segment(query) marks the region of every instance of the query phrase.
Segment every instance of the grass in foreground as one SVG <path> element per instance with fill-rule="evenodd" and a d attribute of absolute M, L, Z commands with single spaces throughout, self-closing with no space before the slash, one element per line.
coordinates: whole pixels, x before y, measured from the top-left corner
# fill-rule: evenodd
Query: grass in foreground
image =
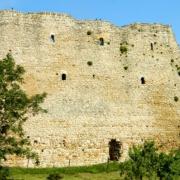
<path fill-rule="evenodd" d="M 48 175 L 54 173 L 58 173 L 62 175 L 64 180 L 78 180 L 83 179 L 92 180 L 90 179 L 97 180 L 105 179 L 110 180 L 115 180 L 120 179 L 119 172 L 118 173 L 119 165 L 120 164 L 113 162 L 108 165 L 106 164 L 101 164 L 89 166 L 75 167 L 55 168 L 10 168 L 11 177 L 14 177 L 15 179 L 22 180 L 45 180 Z"/>
<path fill-rule="evenodd" d="M 110 172 L 108 173 L 104 172 L 102 173 L 93 174 L 91 173 L 85 173 L 69 174 L 62 174 L 63 176 L 63 180 L 121 180 L 120 177 L 119 172 Z M 46 179 L 48 175 L 49 174 L 26 174 L 20 175 L 22 174 L 17 174 L 13 176 L 15 179 L 16 180 L 46 180 Z"/>
<path fill-rule="evenodd" d="M 49 174 L 56 173 L 58 173 L 63 176 L 63 180 L 122 180 L 125 178 L 121 177 L 120 178 L 119 168 L 119 164 L 116 162 L 112 162 L 107 165 L 108 164 L 101 164 L 89 166 L 72 167 L 56 168 L 10 168 L 10 172 L 11 176 L 15 180 L 46 180 Z M 180 177 L 174 177 L 173 180 L 180 180 Z M 143 178 L 143 180 L 148 180 L 147 178 Z M 159 179 L 154 177 L 154 180 L 157 179 L 157 180 Z"/>

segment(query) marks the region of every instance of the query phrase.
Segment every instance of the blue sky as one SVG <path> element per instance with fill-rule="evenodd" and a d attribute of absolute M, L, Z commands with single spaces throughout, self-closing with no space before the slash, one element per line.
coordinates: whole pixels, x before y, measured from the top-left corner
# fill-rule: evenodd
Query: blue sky
<path fill-rule="evenodd" d="M 18 11 L 29 12 L 45 11 L 60 12 L 68 13 L 78 19 L 100 19 L 109 21 L 115 24 L 120 26 L 136 22 L 157 23 L 170 24 L 172 27 L 176 37 L 179 44 L 180 42 L 180 0 L 0 0 L 0 9 L 9 9 L 13 8 Z"/>

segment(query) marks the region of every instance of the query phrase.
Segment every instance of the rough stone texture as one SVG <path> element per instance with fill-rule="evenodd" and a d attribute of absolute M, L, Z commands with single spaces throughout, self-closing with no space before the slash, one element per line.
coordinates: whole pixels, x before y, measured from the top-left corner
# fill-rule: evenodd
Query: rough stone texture
<path fill-rule="evenodd" d="M 76 165 L 85 165 L 106 162 L 108 158 L 108 144 L 111 139 L 115 138 L 122 142 L 123 148 L 122 161 L 127 155 L 127 150 L 132 143 L 142 143 L 145 139 L 152 138 L 166 145 L 163 147 L 176 147 L 180 145 L 180 77 L 178 73 L 178 67 L 180 67 L 180 50 L 176 42 L 171 27 L 158 24 L 134 24 L 122 27 L 116 27 L 108 22 L 96 21 L 78 21 L 69 16 L 63 14 L 43 13 L 31 13 L 25 14 L 12 11 L 0 11 L 0 58 L 4 57 L 10 49 L 16 61 L 16 62 L 24 66 L 26 70 L 24 89 L 31 95 L 38 93 L 47 92 L 48 95 L 43 107 L 47 108 L 49 114 L 41 114 L 35 117 L 30 117 L 24 127 L 27 135 L 31 140 L 33 145 L 33 149 L 37 151 L 40 157 L 40 167 Z M 13 166 L 33 166 L 32 162 L 11 157 L 7 164 Z M 66 73 L 68 78 L 64 81 L 61 80 L 61 73 Z M 127 47 L 127 52 L 121 53 L 120 46 Z M 104 46 L 100 45 L 99 38 L 104 38 Z M 145 84 L 141 84 L 141 77 L 145 77 Z M 174 101 L 175 96 L 179 97 L 179 101 Z M 91 66 L 86 63 L 89 61 L 93 62 Z M 90 35 L 86 35 L 88 31 L 92 31 Z M 50 38 L 53 34 L 55 42 Z"/>

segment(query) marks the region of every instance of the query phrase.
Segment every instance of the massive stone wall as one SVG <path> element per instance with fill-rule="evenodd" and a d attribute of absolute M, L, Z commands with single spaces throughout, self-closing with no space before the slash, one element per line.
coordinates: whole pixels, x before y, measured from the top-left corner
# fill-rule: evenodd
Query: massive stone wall
<path fill-rule="evenodd" d="M 180 90 L 180 72 L 177 71 L 180 66 L 180 51 L 170 27 L 158 24 L 134 24 L 122 27 L 117 27 L 107 22 L 97 21 L 78 21 L 69 16 L 61 14 L 41 13 L 31 13 L 25 14 L 12 11 L 0 11 L 0 57 L 3 58 L 10 50 L 17 63 L 25 66 L 26 72 L 24 89 L 31 95 L 38 93 L 47 92 L 48 96 L 43 106 L 48 110 L 48 114 L 39 114 L 38 116 L 29 118 L 24 127 L 27 135 L 31 140 L 33 147 L 39 154 L 41 166 L 55 166 L 84 165 L 106 162 L 109 156 L 109 149 L 108 144 L 111 139 L 116 139 L 122 142 L 122 160 L 126 157 L 128 148 L 133 143 L 141 143 L 148 138 L 152 138 L 166 145 L 165 147 L 174 147 L 180 145 L 180 105 Z M 8 165 L 33 166 L 28 160 L 21 160 L 13 157 L 8 161 Z M 66 81 L 61 79 L 66 77 Z"/>

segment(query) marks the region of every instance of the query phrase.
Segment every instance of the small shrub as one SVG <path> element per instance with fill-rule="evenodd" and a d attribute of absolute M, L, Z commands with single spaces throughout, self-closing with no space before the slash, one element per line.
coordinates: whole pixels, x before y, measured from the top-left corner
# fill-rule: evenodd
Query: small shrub
<path fill-rule="evenodd" d="M 180 66 L 176 65 L 175 66 L 177 70 L 178 75 L 180 76 Z"/>
<path fill-rule="evenodd" d="M 90 67 L 91 65 L 92 67 L 93 63 L 92 61 L 88 61 L 87 63 Z"/>
<path fill-rule="evenodd" d="M 63 176 L 57 173 L 53 173 L 55 174 L 49 174 L 49 177 L 48 175 L 47 180 L 58 180 L 63 179 Z"/>
<path fill-rule="evenodd" d="M 126 66 L 125 65 L 124 70 L 127 70 L 128 68 L 128 66 Z"/>
<path fill-rule="evenodd" d="M 5 167 L 0 166 L 0 180 L 7 180 L 9 176 L 9 169 Z"/>
<path fill-rule="evenodd" d="M 176 96 L 174 98 L 175 103 L 176 102 L 180 99 Z"/>
<path fill-rule="evenodd" d="M 120 51 L 123 55 L 123 53 L 127 53 L 128 50 L 126 46 L 125 45 L 121 45 L 120 47 Z"/>

